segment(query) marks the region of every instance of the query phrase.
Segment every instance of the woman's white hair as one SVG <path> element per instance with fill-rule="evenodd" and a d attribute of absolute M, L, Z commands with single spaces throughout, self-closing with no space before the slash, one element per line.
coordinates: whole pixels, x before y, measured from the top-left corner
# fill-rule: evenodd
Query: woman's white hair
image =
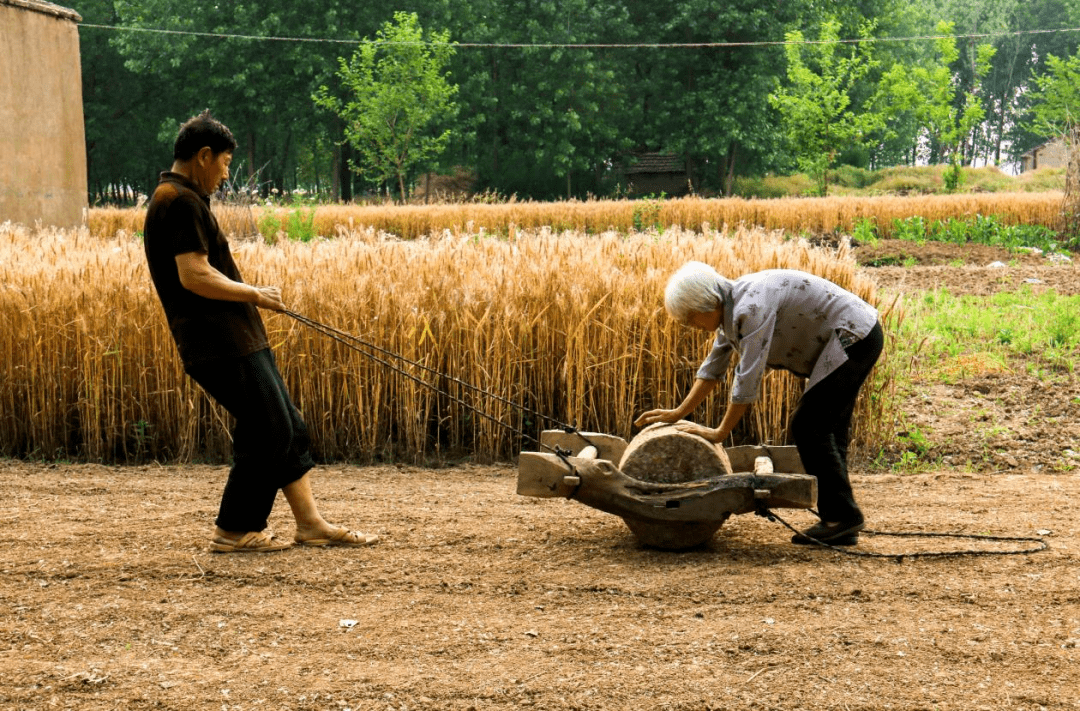
<path fill-rule="evenodd" d="M 684 265 L 670 277 L 665 290 L 665 307 L 670 316 L 680 324 L 687 324 L 691 314 L 712 312 L 723 309 L 726 294 L 730 294 L 731 282 L 719 274 L 714 268 L 701 262 L 691 261 Z"/>

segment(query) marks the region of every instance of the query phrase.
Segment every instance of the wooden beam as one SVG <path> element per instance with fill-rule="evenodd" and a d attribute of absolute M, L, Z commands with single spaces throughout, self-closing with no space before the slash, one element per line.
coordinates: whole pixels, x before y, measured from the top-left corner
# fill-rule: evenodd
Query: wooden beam
<path fill-rule="evenodd" d="M 628 444 L 625 439 L 612 435 L 592 432 L 568 433 L 562 430 L 545 430 L 541 433 L 540 440 L 542 445 L 553 449 L 557 446 L 565 450 L 569 450 L 574 457 L 585 448 L 589 446 L 597 447 L 597 459 L 605 459 L 618 465 Z"/>
<path fill-rule="evenodd" d="M 730 515 L 754 511 L 758 501 L 774 507 L 808 508 L 816 504 L 816 479 L 805 475 L 777 474 L 734 474 L 685 483 L 663 484 L 642 481 L 626 476 L 608 460 L 570 457 L 566 463 L 556 455 L 524 451 L 519 459 L 518 494 L 546 498 L 571 498 L 597 509 L 623 517 L 661 521 L 721 521 Z M 757 495 L 768 490 L 768 497 Z"/>
<path fill-rule="evenodd" d="M 779 446 L 767 446 L 743 445 L 727 448 L 726 451 L 734 472 L 750 472 L 754 470 L 754 460 L 760 456 L 767 456 L 772 460 L 775 471 L 793 474 L 807 474 L 798 454 L 797 448 L 793 445 Z"/>

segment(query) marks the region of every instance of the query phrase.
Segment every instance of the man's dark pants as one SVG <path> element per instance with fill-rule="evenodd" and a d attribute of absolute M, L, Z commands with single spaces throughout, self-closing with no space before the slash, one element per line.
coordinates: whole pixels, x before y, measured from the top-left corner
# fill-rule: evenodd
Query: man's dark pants
<path fill-rule="evenodd" d="M 847 461 L 851 421 L 859 390 L 881 354 L 884 342 L 883 332 L 879 322 L 867 336 L 846 348 L 847 361 L 803 394 L 796 409 L 791 426 L 794 439 L 806 472 L 815 476 L 818 482 L 818 511 L 823 521 L 838 522 L 851 522 L 861 520 L 862 515 L 855 501 L 847 470 Z"/>
<path fill-rule="evenodd" d="M 270 350 L 265 349 L 244 357 L 219 360 L 209 364 L 189 367 L 187 373 L 234 417 L 236 422 L 233 432 L 233 464 L 222 496 L 216 525 L 225 531 L 261 531 L 267 527 L 268 518 L 279 489 L 299 479 L 315 465 L 310 454 L 307 427 L 288 394 Z"/>

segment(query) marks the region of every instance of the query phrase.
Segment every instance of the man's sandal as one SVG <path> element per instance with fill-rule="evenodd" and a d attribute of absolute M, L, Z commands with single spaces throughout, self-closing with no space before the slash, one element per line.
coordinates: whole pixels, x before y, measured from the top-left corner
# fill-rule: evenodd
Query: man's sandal
<path fill-rule="evenodd" d="M 278 539 L 264 531 L 252 531 L 246 533 L 238 539 L 231 539 L 216 535 L 211 539 L 210 551 L 220 553 L 257 553 L 279 551 L 292 547 L 293 543 Z"/>
<path fill-rule="evenodd" d="M 349 530 L 345 528 L 337 528 L 328 536 L 310 539 L 294 538 L 296 545 L 312 547 L 362 547 L 372 545 L 379 540 L 379 536 Z"/>

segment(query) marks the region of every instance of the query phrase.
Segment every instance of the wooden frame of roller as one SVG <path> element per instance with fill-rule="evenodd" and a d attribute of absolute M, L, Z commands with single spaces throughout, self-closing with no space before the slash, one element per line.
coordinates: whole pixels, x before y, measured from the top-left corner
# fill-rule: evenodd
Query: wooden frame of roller
<path fill-rule="evenodd" d="M 730 515 L 753 512 L 759 508 L 811 508 L 816 504 L 817 492 L 816 478 L 806 475 L 795 446 L 743 446 L 727 448 L 707 442 L 703 438 L 678 431 L 669 424 L 651 425 L 628 443 L 620 437 L 599 433 L 569 433 L 559 430 L 543 431 L 541 441 L 544 446 L 569 452 L 567 462 L 557 455 L 544 452 L 521 452 L 516 493 L 527 496 L 570 499 L 621 517 L 642 543 L 662 549 L 681 550 L 706 543 Z"/>

